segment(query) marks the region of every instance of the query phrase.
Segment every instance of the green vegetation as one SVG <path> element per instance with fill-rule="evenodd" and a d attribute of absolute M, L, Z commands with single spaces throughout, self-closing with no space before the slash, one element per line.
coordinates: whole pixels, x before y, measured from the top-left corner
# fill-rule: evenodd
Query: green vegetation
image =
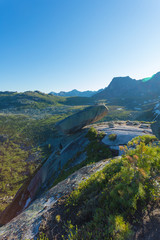
<path fill-rule="evenodd" d="M 66 98 L 54 96 L 37 91 L 33 92 L 29 91 L 24 93 L 10 92 L 0 92 L 0 165 L 0 212 L 10 203 L 18 190 L 31 176 L 46 160 L 53 151 L 54 149 L 53 143 L 56 136 L 56 132 L 54 127 L 56 122 L 61 120 L 77 111 L 79 111 L 85 107 L 81 105 L 84 101 L 87 105 L 89 102 L 89 98 Z M 68 106 L 71 102 L 73 106 Z"/>
<path fill-rule="evenodd" d="M 132 226 L 136 221 L 140 221 L 140 215 L 144 212 L 149 204 L 154 204 L 157 200 L 159 193 L 160 149 L 157 143 L 157 137 L 145 135 L 132 140 L 128 145 L 136 147 L 133 151 L 124 147 L 125 155 L 120 159 L 114 159 L 102 170 L 93 175 L 79 186 L 70 196 L 67 202 L 67 212 L 68 220 L 66 230 L 69 240 L 76 239 L 128 239 L 132 234 Z M 10 93 L 0 93 L 0 199 L 0 213 L 11 202 L 19 188 L 33 176 L 37 170 L 47 159 L 54 149 L 53 139 L 56 139 L 55 123 L 71 114 L 75 111 L 82 109 L 86 106 L 93 103 L 93 100 L 88 98 L 65 98 L 52 96 L 38 92 Z M 86 155 L 86 160 L 73 167 L 69 167 L 82 152 L 78 152 L 63 168 L 58 178 L 55 180 L 54 185 L 65 179 L 71 174 L 83 167 L 101 160 L 112 157 L 111 151 L 101 141 L 105 134 L 102 132 L 100 133 L 95 129 L 91 127 L 86 136 L 90 142 L 85 149 Z M 110 106 L 110 113 L 101 121 L 121 119 L 124 120 L 135 118 L 137 112 L 128 110 L 123 107 L 118 111 L 119 106 Z M 32 116 L 32 111 L 39 110 L 40 113 L 36 120 Z M 113 142 L 116 138 L 116 134 L 111 134 L 110 138 Z M 61 220 L 60 215 L 56 216 L 57 223 Z M 43 234 L 39 239 L 48 239 Z M 151 108 L 145 113 L 151 115 Z M 24 114 L 27 110 L 31 110 L 30 114 Z M 71 107 L 63 105 L 73 105 Z M 21 114 L 16 114 L 19 110 Z M 44 115 L 40 114 L 44 111 Z"/>
<path fill-rule="evenodd" d="M 138 122 L 148 124 L 152 124 L 156 122 L 154 121 L 136 121 Z"/>
<path fill-rule="evenodd" d="M 23 93 L 11 92 L 0 92 L 0 110 L 2 110 L 10 108 L 10 110 L 13 108 L 17 108 L 18 110 L 25 109 L 43 109 L 47 107 L 56 106 L 68 105 L 72 106 L 87 105 L 94 104 L 94 103 L 93 99 L 85 97 L 71 97 L 65 98 L 67 97 L 61 97 L 43 93 L 39 91 L 28 91 Z"/>
<path fill-rule="evenodd" d="M 70 240 L 77 239 L 75 240 L 104 239 L 131 239 L 133 231 L 132 227 L 136 222 L 141 220 L 141 217 L 149 205 L 153 205 L 158 201 L 160 192 L 159 188 L 160 180 L 159 176 L 160 172 L 160 150 L 159 146 L 145 145 L 146 141 L 148 145 L 148 137 L 144 140 L 142 136 L 142 141 L 138 141 L 138 144 L 134 150 L 125 149 L 125 155 L 123 155 L 121 159 L 114 159 L 102 170 L 94 174 L 88 179 L 82 182 L 77 189 L 72 192 L 66 203 L 67 208 L 68 224 L 66 231 Z"/>
<path fill-rule="evenodd" d="M 103 132 L 99 132 L 93 127 L 91 127 L 88 132 L 86 136 L 90 141 L 91 142 L 97 141 L 101 141 L 104 137 L 106 134 L 102 131 Z"/>
<path fill-rule="evenodd" d="M 140 144 L 141 143 L 145 143 L 143 144 L 147 145 L 151 143 L 155 143 L 153 142 L 158 141 L 157 137 L 153 135 L 142 135 L 144 136 L 140 136 L 136 137 L 129 142 L 128 145 L 129 146 L 135 146 Z"/>
<path fill-rule="evenodd" d="M 97 140 L 98 132 L 95 128 L 91 127 L 88 132 L 86 136 L 90 141 L 94 141 L 96 138 Z"/>
<path fill-rule="evenodd" d="M 103 132 L 99 133 L 98 132 L 95 128 L 91 127 L 86 135 L 86 136 L 90 141 L 90 142 L 87 146 L 84 151 L 85 151 L 87 156 L 85 161 L 82 162 L 73 167 L 68 168 L 70 163 L 74 162 L 75 159 L 71 159 L 63 168 L 61 171 L 61 172 L 57 179 L 55 180 L 53 185 L 51 186 L 55 186 L 58 183 L 65 179 L 70 175 L 76 171 L 83 167 L 99 161 L 107 158 L 111 158 L 112 156 L 112 154 L 109 148 L 104 145 L 101 141 L 105 134 Z M 83 152 L 78 152 L 76 157 L 82 153 Z"/>
<path fill-rule="evenodd" d="M 47 236 L 46 235 L 42 233 L 37 240 L 49 240 Z"/>
<path fill-rule="evenodd" d="M 1 144 L 0 147 L 0 211 L 4 210 L 8 203 L 16 193 L 20 187 L 29 176 L 33 174 L 33 173 L 36 168 L 36 164 L 33 162 L 28 162 L 26 161 L 31 153 L 31 151 L 29 150 L 24 150 L 17 144 L 11 141 L 6 141 Z"/>
<path fill-rule="evenodd" d="M 94 105 L 94 101 L 95 102 L 92 98 L 88 97 L 69 97 L 65 99 L 64 104 L 72 106 L 81 105 Z"/>
<path fill-rule="evenodd" d="M 109 134 L 108 137 L 110 141 L 115 141 L 117 137 L 117 134 Z"/>
<path fill-rule="evenodd" d="M 137 115 L 136 111 L 124 109 L 126 108 L 122 106 L 112 105 L 107 105 L 107 106 L 109 109 L 109 111 L 107 115 L 101 120 L 100 121 L 100 122 L 107 121 L 123 120 L 132 120 L 134 117 L 136 113 Z"/>
<path fill-rule="evenodd" d="M 43 233 L 41 233 L 37 239 L 38 240 L 49 240 L 49 238 Z M 27 240 L 33 240 L 31 239 L 24 239 Z"/>
<path fill-rule="evenodd" d="M 0 92 L 0 109 L 6 109 L 15 107 L 19 109 L 33 108 L 33 109 L 37 108 L 40 109 L 48 106 L 55 105 L 59 105 L 65 101 L 65 98 L 54 96 L 46 94 L 36 91 L 34 92 L 28 91 L 23 93 L 11 92 Z"/>
<path fill-rule="evenodd" d="M 112 154 L 109 148 L 104 144 L 100 141 L 99 136 L 98 134 L 96 139 L 91 141 L 86 148 L 87 156 L 86 160 L 86 164 L 89 164 L 97 162 L 104 159 L 112 157 Z"/>
<path fill-rule="evenodd" d="M 151 102 L 144 104 L 144 99 L 135 99 L 138 101 L 135 103 L 134 99 L 126 99 L 123 101 L 122 102 L 119 98 L 116 102 L 114 102 L 107 104 L 107 106 L 109 110 L 108 114 L 102 119 L 99 122 L 108 121 L 125 120 L 123 121 L 130 120 L 135 120 L 149 122 L 147 121 L 151 122 L 154 120 L 155 116 L 153 112 L 154 112 L 153 110 L 155 106 L 155 102 Z M 140 110 L 136 110 L 136 106 L 137 108 L 139 105 L 140 104 L 141 104 L 140 107 L 142 109 Z"/>
<path fill-rule="evenodd" d="M 24 184 L 27 179 L 31 177 L 34 172 L 49 156 L 53 150 L 52 147 L 52 140 L 56 135 L 54 128 L 54 124 L 59 120 L 65 117 L 65 115 L 56 115 L 42 119 L 35 120 L 23 115 L 15 115 L 11 114 L 7 115 L 3 114 L 0 117 L 0 212 L 3 211 L 12 200 L 19 188 Z"/>

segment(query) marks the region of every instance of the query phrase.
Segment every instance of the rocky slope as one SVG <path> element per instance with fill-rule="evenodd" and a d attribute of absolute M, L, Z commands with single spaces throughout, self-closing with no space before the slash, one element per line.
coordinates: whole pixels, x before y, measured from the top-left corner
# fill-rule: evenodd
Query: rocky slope
<path fill-rule="evenodd" d="M 85 137 L 89 127 L 91 126 L 88 126 L 81 131 L 73 135 L 68 136 L 68 138 L 59 136 L 59 141 L 57 138 L 57 146 L 60 152 L 54 152 L 43 166 L 32 179 L 26 188 L 19 192 L 13 202 L 1 216 L 1 224 L 6 223 L 16 215 L 20 213 L 17 217 L 0 229 L 0 239 L 21 239 L 32 238 L 37 234 L 44 214 L 46 214 L 56 203 L 59 198 L 68 194 L 77 186 L 77 184 L 92 173 L 99 170 L 107 164 L 109 160 L 102 161 L 83 168 L 69 177 L 64 181 L 52 188 L 50 188 L 58 175 L 59 163 L 63 166 L 71 159 L 75 159 L 71 163 L 77 164 L 85 160 L 86 158 L 85 148 L 90 141 Z M 93 125 L 99 133 L 103 132 L 103 137 L 102 142 L 112 149 L 119 151 L 119 146 L 126 145 L 130 140 L 139 135 L 152 134 L 150 127 L 150 125 L 140 124 L 136 122 L 115 122 L 113 123 L 107 123 L 95 124 Z M 116 134 L 116 138 L 114 141 L 109 139 L 110 134 Z M 61 150 L 59 144 L 64 146 Z M 78 151 L 81 153 L 77 155 Z M 119 152 L 120 156 L 121 152 Z"/>
<path fill-rule="evenodd" d="M 105 160 L 107 161 L 101 161 L 95 164 L 89 165 L 91 166 L 84 167 L 70 176 L 65 180 L 61 182 L 42 195 L 36 200 L 24 211 L 10 222 L 3 227 L 0 228 L 0 239 L 3 240 L 20 239 L 24 240 L 27 239 L 31 239 L 35 237 L 39 231 L 39 228 L 43 219 L 44 214 L 45 214 L 51 210 L 55 206 L 57 201 L 62 197 L 71 193 L 73 189 L 75 189 L 82 180 L 86 179 L 92 174 L 97 171 L 101 169 L 107 164 L 109 160 Z"/>
<path fill-rule="evenodd" d="M 20 234 L 22 238 L 31 237 L 38 232 L 41 216 L 48 211 L 48 207 L 56 203 L 56 199 L 58 199 L 66 194 L 70 193 L 73 189 L 71 185 L 76 186 L 86 176 L 76 175 L 75 179 L 79 178 L 72 184 L 67 186 L 68 180 L 60 185 L 58 183 L 57 188 L 52 188 L 55 181 L 63 171 L 64 176 L 67 171 L 76 166 L 81 166 L 81 163 L 85 162 L 87 164 L 92 162 L 87 162 L 89 158 L 87 154 L 91 154 L 91 161 L 95 160 L 96 161 L 101 160 L 108 156 L 103 155 L 103 151 L 109 154 L 108 148 L 110 148 L 113 154 L 121 155 L 122 153 L 119 148 L 119 146 L 124 146 L 135 137 L 147 134 L 152 134 L 152 132 L 149 125 L 136 122 L 123 121 L 123 122 L 118 121 L 113 123 L 102 122 L 102 123 L 92 125 L 88 125 L 101 119 L 108 114 L 108 108 L 104 105 L 98 105 L 89 107 L 59 122 L 54 130 L 54 134 L 52 146 L 52 151 L 47 159 L 27 181 L 17 193 L 11 204 L 4 210 L 0 216 L 0 225 L 8 224 L 0 229 L 0 236 L 4 236 L 6 235 L 9 240 L 14 225 L 15 230 L 14 235 L 14 239 L 19 239 Z M 97 131 L 96 136 L 96 141 L 92 141 L 92 133 L 90 137 L 87 137 L 87 132 L 90 127 L 94 127 Z M 97 171 L 101 165 L 97 164 L 98 165 L 91 165 L 92 172 Z M 89 177 L 90 172 L 90 168 L 84 168 L 82 171 L 83 175 L 86 170 Z M 111 139 L 109 135 L 114 135 L 116 139 Z M 27 229 L 30 224 L 30 228 L 29 233 Z M 28 93 L 34 98 L 32 93 Z M 16 92 L 12 94 L 17 96 Z M 8 223 L 11 219 L 11 225 Z M 70 189 L 68 193 L 66 189 Z M 22 224 L 22 228 L 20 228 L 20 224 Z M 35 93 L 39 96 L 40 93 Z M 12 101 L 15 96 L 12 96 Z M 96 160 L 94 156 L 98 157 Z M 96 150 L 94 151 L 94 146 Z"/>
<path fill-rule="evenodd" d="M 0 224 L 5 224 L 21 212 L 34 200 L 37 195 L 42 193 L 52 185 L 54 181 L 60 173 L 63 168 L 67 163 L 73 159 L 75 159 L 74 164 L 75 165 L 85 160 L 86 156 L 85 149 L 89 142 L 87 138 L 86 139 L 86 134 L 87 130 L 82 128 L 87 124 L 98 120 L 102 118 L 106 115 L 108 111 L 106 107 L 100 105 L 94 107 L 88 108 L 79 112 L 75 115 L 73 115 L 69 118 L 69 122 L 74 124 L 73 125 L 77 124 L 78 132 L 74 134 L 70 135 L 64 135 L 58 131 L 55 133 L 54 140 L 54 150 L 48 159 L 43 164 L 41 168 L 37 170 L 33 177 L 27 182 L 23 186 L 17 193 L 13 201 L 5 210 L 0 216 Z M 68 118 L 66 118 L 68 130 L 68 132 L 65 123 L 65 133 L 69 133 L 72 125 L 68 125 Z M 78 122 L 75 120 L 78 113 Z M 61 127 L 61 121 L 60 124 Z"/>

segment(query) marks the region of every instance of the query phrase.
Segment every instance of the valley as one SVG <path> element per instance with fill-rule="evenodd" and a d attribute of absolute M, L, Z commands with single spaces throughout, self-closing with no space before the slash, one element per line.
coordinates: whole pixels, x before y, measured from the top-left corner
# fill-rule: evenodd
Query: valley
<path fill-rule="evenodd" d="M 0 116 L 0 168 L 1 172 L 0 179 L 1 177 L 0 186 L 0 212 L 5 209 L 12 200 L 19 188 L 24 184 L 27 179 L 31 177 L 35 170 L 39 168 L 52 152 L 53 143 L 55 135 L 54 126 L 56 122 L 75 112 L 84 108 L 84 106 L 75 106 L 61 105 L 51 101 L 49 96 L 46 95 L 48 102 L 44 101 L 43 106 L 39 106 L 43 100 L 44 94 L 41 99 L 41 94 L 35 93 L 24 94 L 8 93 L 2 93 L 0 96 L 1 103 Z M 48 107 L 49 103 L 51 107 Z"/>
<path fill-rule="evenodd" d="M 92 203 L 87 202 L 83 196 L 79 203 L 74 192 L 80 196 L 81 192 L 76 193 L 78 186 L 85 187 L 85 181 L 92 190 L 92 174 L 95 173 L 94 183 L 97 187 L 96 181 L 102 181 L 100 172 L 110 167 L 112 172 L 112 160 L 123 181 L 124 177 L 128 181 L 128 175 L 124 176 L 118 166 L 133 158 L 133 163 L 129 161 L 130 166 L 124 165 L 127 171 L 132 168 L 141 183 L 147 184 L 148 179 L 155 175 L 158 183 L 159 161 L 159 142 L 155 135 L 159 138 L 158 132 L 159 124 L 160 104 L 159 93 L 150 95 L 146 87 L 140 87 L 135 96 L 129 92 L 135 89 L 136 81 L 124 78 L 128 82 L 132 82 L 131 86 L 124 87 L 122 78 L 122 94 L 119 90 L 119 85 L 115 84 L 116 79 L 105 89 L 90 97 L 82 97 L 78 96 L 66 97 L 56 96 L 39 92 L 40 91 L 19 93 L 15 92 L 0 92 L 0 216 L 0 239 L 39 239 L 40 235 L 44 233 L 52 240 L 56 235 L 59 240 L 64 235 L 66 240 L 69 232 L 73 234 L 73 240 L 88 236 L 86 231 L 93 232 L 92 225 L 96 224 L 96 215 L 100 224 L 100 219 L 101 212 L 99 202 L 101 202 L 98 191 L 88 193 Z M 134 235 L 132 230 L 133 226 L 130 215 L 121 215 L 121 211 L 113 208 L 125 229 L 120 231 L 123 237 Z M 148 196 L 149 204 L 155 202 L 149 191 L 141 195 L 137 187 L 133 192 L 133 198 L 137 196 L 143 204 L 138 210 L 143 212 L 145 208 L 143 201 L 148 201 L 144 196 Z M 153 159 L 154 170 L 150 165 L 147 161 L 148 168 L 141 163 L 140 150 L 143 145 L 148 157 Z M 147 84 L 151 81 L 158 81 L 159 73 L 147 81 L 140 81 L 140 86 Z M 73 219 L 70 209 L 65 215 L 67 201 L 71 208 L 75 209 L 76 214 Z M 114 172 L 111 178 L 113 182 L 112 187 L 115 191 L 118 181 L 114 183 Z M 159 194 L 154 181 L 151 184 L 151 189 L 155 187 L 155 194 Z M 135 218 L 137 217 L 133 206 L 128 206 Z M 108 218 L 118 222 L 112 211 Z M 73 197 L 81 207 L 74 208 Z M 80 230 L 77 232 L 70 229 L 76 229 L 77 223 Z M 103 226 L 106 230 L 107 235 L 110 231 L 107 226 Z M 58 225 L 53 230 L 51 222 Z M 58 219 L 64 218 L 56 223 L 54 217 Z M 158 157 L 157 163 L 154 157 L 156 153 Z M 83 200 L 87 205 L 83 210 Z M 156 197 L 155 207 L 159 204 Z M 94 197 L 98 202 L 95 206 Z M 69 226 L 69 219 L 73 220 Z M 133 156 L 138 156 L 136 161 Z M 137 221 L 142 221 L 139 216 Z M 89 214 L 95 217 L 90 218 Z M 107 197 L 106 201 L 110 201 Z"/>

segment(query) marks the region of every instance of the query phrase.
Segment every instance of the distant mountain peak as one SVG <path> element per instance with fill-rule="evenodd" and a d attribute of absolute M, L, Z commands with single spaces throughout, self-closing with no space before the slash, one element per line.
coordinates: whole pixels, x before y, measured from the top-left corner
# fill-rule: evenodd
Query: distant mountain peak
<path fill-rule="evenodd" d="M 129 98 L 133 98 L 133 99 L 138 97 L 143 98 L 147 98 L 149 94 L 152 98 L 152 94 L 154 98 L 154 96 L 159 96 L 160 88 L 160 72 L 158 72 L 152 76 L 148 78 L 140 79 L 142 80 L 137 80 L 133 79 L 128 76 L 122 77 L 117 77 L 113 78 L 111 82 L 109 85 L 107 85 L 109 86 L 99 93 L 95 94 L 95 98 L 100 100 L 101 99 L 116 99 Z"/>
<path fill-rule="evenodd" d="M 88 91 L 90 90 L 82 91 L 78 91 L 77 89 L 73 89 L 73 90 L 67 92 L 63 91 L 61 91 L 58 93 L 54 92 L 50 92 L 49 94 L 57 96 L 70 97 L 78 97 L 76 96 L 83 97 L 91 97 L 95 94 L 103 90 L 104 89 L 101 89 L 97 91 Z"/>

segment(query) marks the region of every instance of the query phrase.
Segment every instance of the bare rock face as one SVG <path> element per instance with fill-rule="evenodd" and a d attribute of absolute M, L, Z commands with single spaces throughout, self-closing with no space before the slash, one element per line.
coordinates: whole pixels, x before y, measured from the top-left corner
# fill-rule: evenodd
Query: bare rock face
<path fill-rule="evenodd" d="M 73 163 L 76 164 L 86 159 L 84 152 L 85 148 L 89 142 L 86 137 L 86 133 L 85 129 L 81 132 L 76 132 L 85 126 L 89 124 L 99 120 L 107 114 L 108 110 L 106 106 L 102 105 L 98 105 L 96 106 L 90 107 L 71 116 L 58 123 L 57 126 L 62 132 L 67 133 L 76 133 L 72 135 L 65 136 L 66 140 L 66 143 L 62 150 L 58 148 L 54 151 L 43 165 L 36 173 L 17 193 L 11 204 L 0 214 L 0 225 L 4 225 L 28 207 L 38 194 L 42 194 L 44 190 L 50 186 L 56 178 L 63 167 L 68 161 L 76 157 L 76 161 L 78 161 Z M 77 157 L 77 152 L 81 152 L 81 156 Z M 59 145 L 59 141 L 55 139 L 57 142 L 57 146 Z"/>
<path fill-rule="evenodd" d="M 154 135 L 159 139 L 160 139 L 160 121 L 159 120 L 154 123 L 152 125 L 151 123 L 151 127 Z"/>
<path fill-rule="evenodd" d="M 66 140 L 66 143 L 62 149 L 55 146 L 55 150 L 50 156 L 40 169 L 38 169 L 34 176 L 25 183 L 19 190 L 11 203 L 0 215 L 0 226 L 5 224 L 18 215 L 28 207 L 37 196 L 37 194 L 41 195 L 47 189 L 52 185 L 54 181 L 58 176 L 61 170 L 68 161 L 74 159 L 74 163 L 75 165 L 86 159 L 85 148 L 88 145 L 89 141 L 85 136 L 87 131 L 84 128 L 84 130 L 73 135 L 65 136 Z M 57 145 L 60 146 L 58 141 L 55 137 L 55 141 L 57 141 Z M 77 155 L 80 151 L 82 153 Z M 1 240 L 1 236 L 0 239 Z"/>
<path fill-rule="evenodd" d="M 101 119 L 105 116 L 106 116 L 108 112 L 108 108 L 104 105 L 96 105 L 83 109 L 85 110 L 80 111 L 77 113 L 73 115 L 68 117 L 65 119 L 56 124 L 57 129 L 58 129 L 64 133 L 69 134 L 74 133 L 80 130 L 85 126 L 95 122 Z"/>
<path fill-rule="evenodd" d="M 103 160 L 94 164 L 89 165 L 82 168 L 71 175 L 68 178 L 61 182 L 56 185 L 56 186 L 45 192 L 37 199 L 24 211 L 22 213 L 0 229 L 0 240 L 16 240 L 21 239 L 25 240 L 30 239 L 37 239 L 36 236 L 39 230 L 39 227 L 41 223 L 44 218 L 44 214 L 49 214 L 51 210 L 51 209 L 56 208 L 55 204 L 59 199 L 65 195 L 67 195 L 73 191 L 78 185 L 81 182 L 86 178 L 90 176 L 94 173 L 102 169 L 109 163 L 110 159 L 106 159 L 108 160 Z M 57 214 L 59 214 L 58 210 L 57 209 Z M 58 238 L 53 238 L 56 239 Z"/>

